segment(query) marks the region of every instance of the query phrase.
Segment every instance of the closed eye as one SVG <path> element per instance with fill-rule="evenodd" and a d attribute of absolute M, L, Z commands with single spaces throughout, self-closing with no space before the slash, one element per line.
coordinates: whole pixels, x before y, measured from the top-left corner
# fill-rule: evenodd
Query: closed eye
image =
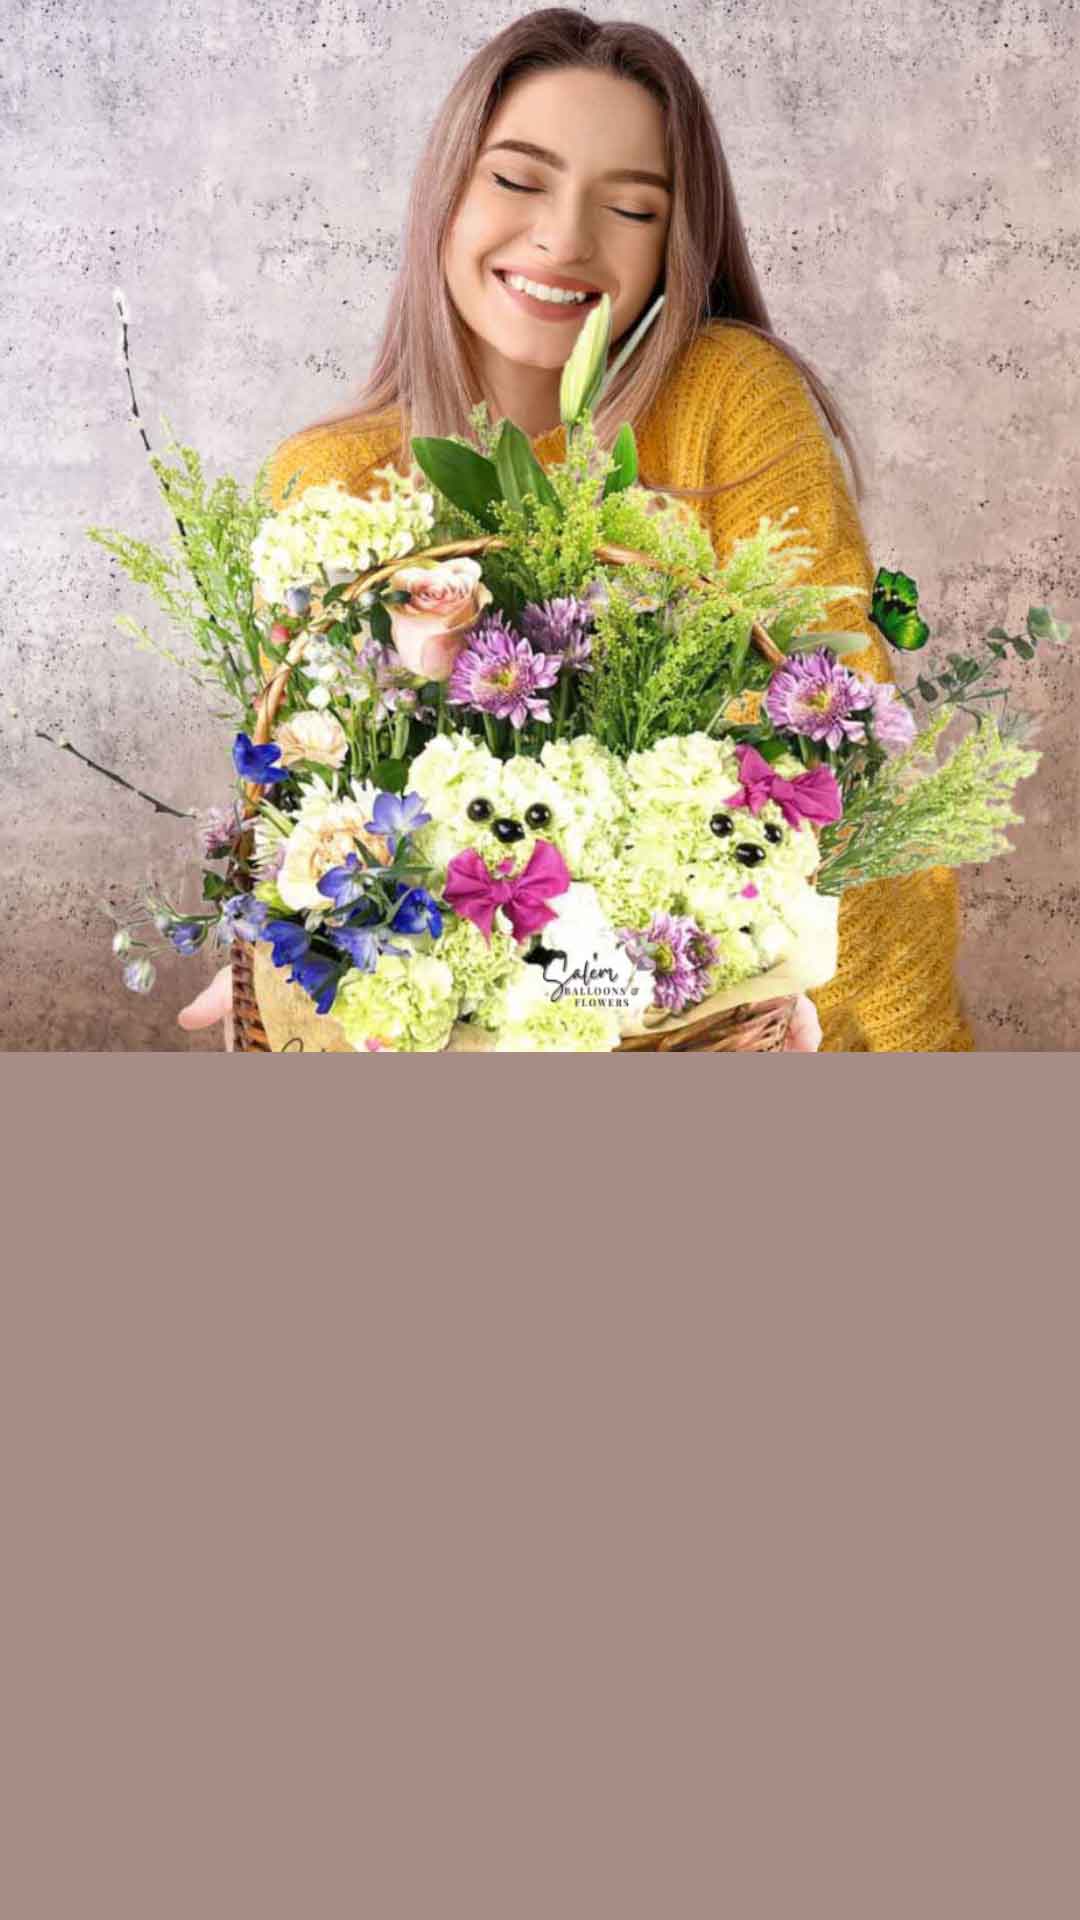
<path fill-rule="evenodd" d="M 538 188 L 532 188 L 511 181 L 495 173 L 491 176 L 499 186 L 507 190 L 524 193 L 535 193 L 543 190 Z M 655 221 L 658 216 L 654 213 L 637 213 L 618 208 L 612 210 L 617 212 L 622 217 L 638 223 L 647 223 Z"/>

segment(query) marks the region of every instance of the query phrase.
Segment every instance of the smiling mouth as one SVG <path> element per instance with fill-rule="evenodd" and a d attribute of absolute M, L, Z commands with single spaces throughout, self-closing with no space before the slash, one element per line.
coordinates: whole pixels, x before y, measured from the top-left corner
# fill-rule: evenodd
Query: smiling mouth
<path fill-rule="evenodd" d="M 523 289 L 511 286 L 508 277 L 508 270 L 492 269 L 494 276 L 512 293 L 520 294 L 541 304 L 565 311 L 585 310 L 595 305 L 602 296 L 600 290 L 593 290 L 586 293 L 584 299 L 564 300 L 560 299 L 546 300 L 540 297 L 525 293 Z M 553 288 L 553 292 L 560 293 L 586 291 L 583 289 Z M 534 284 L 541 285 L 546 283 L 538 281 Z M 526 278 L 530 276 L 518 276 Z"/>

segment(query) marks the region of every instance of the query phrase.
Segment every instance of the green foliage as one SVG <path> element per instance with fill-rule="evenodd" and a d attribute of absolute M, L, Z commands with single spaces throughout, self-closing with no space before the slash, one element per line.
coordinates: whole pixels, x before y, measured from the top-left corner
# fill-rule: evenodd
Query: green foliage
<path fill-rule="evenodd" d="M 1009 709 L 1009 689 L 1002 685 L 983 686 L 985 678 L 995 676 L 1002 663 L 1008 660 L 1010 646 L 1017 657 L 1026 663 L 1034 659 L 1040 641 L 1061 647 L 1069 643 L 1071 625 L 1057 621 L 1048 607 L 1030 607 L 1026 619 L 1026 636 L 1011 635 L 1002 627 L 991 628 L 981 644 L 988 650 L 982 657 L 950 651 L 947 655 L 948 667 L 934 675 L 924 672 L 917 677 L 914 692 L 907 690 L 902 697 L 913 707 L 916 693 L 928 707 L 943 697 L 981 726 L 989 709 L 977 703 L 1002 702 L 996 718 L 1000 738 L 1019 744 L 1036 736 L 1037 719 L 1022 709 Z"/>
<path fill-rule="evenodd" d="M 605 480 L 603 491 L 605 497 L 622 490 L 636 482 L 638 474 L 638 461 L 635 437 L 630 422 L 624 422 L 617 433 L 612 449 L 612 469 Z"/>
<path fill-rule="evenodd" d="M 603 537 L 596 466 L 596 448 L 589 423 L 575 436 L 562 469 L 551 472 L 544 495 L 522 494 L 515 500 L 503 499 L 494 510 L 507 544 L 502 560 L 524 597 L 536 599 L 577 594 L 600 572 L 593 554 Z"/>
<path fill-rule="evenodd" d="M 670 602 L 656 614 L 643 616 L 632 611 L 633 582 L 621 579 L 611 585 L 608 607 L 597 618 L 593 652 L 594 670 L 582 686 L 582 725 L 619 755 L 646 748 L 667 735 L 706 729 L 730 696 L 730 662 L 748 617 L 731 612 L 717 595 L 686 596 Z"/>
<path fill-rule="evenodd" d="M 446 500 L 486 532 L 496 531 L 494 509 L 502 494 L 503 480 L 493 461 L 456 437 L 440 438 L 416 437 L 411 442 L 413 455 L 422 473 Z"/>
<path fill-rule="evenodd" d="M 687 504 L 676 499 L 669 500 L 634 483 L 603 498 L 600 515 L 601 535 L 604 542 L 635 549 L 668 563 L 676 572 L 683 570 L 708 577 L 716 572 L 716 558 L 706 529 Z"/>
<path fill-rule="evenodd" d="M 882 762 L 872 778 L 845 789 L 844 819 L 822 829 L 818 891 L 835 895 L 854 885 L 910 874 L 928 867 L 981 863 L 1011 849 L 1004 828 L 1023 821 L 1012 805 L 1014 786 L 1035 771 L 1041 755 L 1002 738 L 994 717 L 984 716 L 982 725 L 968 733 L 941 764 L 934 764 L 940 738 L 957 709 L 944 705 L 904 752 Z"/>
<path fill-rule="evenodd" d="M 766 685 L 771 670 L 750 643 L 753 621 L 760 620 L 783 651 L 789 650 L 803 627 L 822 621 L 830 600 L 849 597 L 851 587 L 824 588 L 798 581 L 814 550 L 794 544 L 794 531 L 784 525 L 793 509 L 774 522 L 763 516 L 754 535 L 735 543 L 723 566 L 717 562 L 704 529 L 679 501 L 666 509 L 647 511 L 643 489 L 631 488 L 603 502 L 604 538 L 674 562 L 675 579 L 654 571 L 651 588 L 641 580 L 643 568 L 619 568 L 610 584 L 612 599 L 607 615 L 598 620 L 593 652 L 594 668 L 582 691 L 582 723 L 618 754 L 645 748 L 666 735 L 699 731 L 724 731 L 723 708 L 741 691 Z M 654 591 L 663 603 L 657 614 L 634 617 L 626 605 L 636 590 Z M 687 587 L 686 573 L 703 574 L 705 585 Z"/>
<path fill-rule="evenodd" d="M 145 587 L 188 644 L 184 655 L 161 643 L 128 614 L 116 616 L 116 627 L 133 636 L 139 649 L 158 653 L 189 674 L 202 687 L 222 685 L 243 720 L 251 716 L 262 675 L 259 660 L 260 629 L 257 620 L 251 560 L 251 543 L 270 508 L 265 489 L 265 463 L 248 494 L 228 475 L 208 484 L 197 452 L 177 442 L 166 420 L 167 449 L 177 457 L 172 465 L 156 453 L 149 460 L 175 524 L 169 543 L 156 544 L 109 528 L 89 527 L 86 536 L 110 552 L 136 584 Z"/>
<path fill-rule="evenodd" d="M 558 508 L 559 498 L 534 452 L 528 437 L 508 420 L 504 420 L 495 452 L 495 469 L 504 500 L 520 509 L 531 495 L 550 508 Z"/>

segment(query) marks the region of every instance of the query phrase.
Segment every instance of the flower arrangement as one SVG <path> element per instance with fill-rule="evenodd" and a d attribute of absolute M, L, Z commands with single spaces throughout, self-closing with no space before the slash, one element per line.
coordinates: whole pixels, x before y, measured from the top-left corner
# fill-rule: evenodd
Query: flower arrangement
<path fill-rule="evenodd" d="M 154 892 L 118 922 L 114 942 L 129 988 L 148 992 L 154 979 L 152 930 L 182 953 L 251 944 L 261 1004 L 305 1005 L 342 1050 L 613 1050 L 631 1037 L 824 982 L 835 968 L 836 896 L 846 887 L 928 866 L 986 860 L 1007 847 L 1016 785 L 1037 766 L 1028 717 L 1008 712 L 1008 694 L 983 683 L 1010 646 L 1021 659 L 1069 637 L 1045 607 L 1029 610 L 1026 638 L 992 630 L 985 661 L 950 653 L 948 668 L 903 692 L 846 666 L 863 637 L 820 630 L 831 602 L 863 589 L 803 581 L 812 554 L 784 513 L 719 557 L 692 511 L 641 488 L 629 424 L 606 454 L 594 439 L 592 407 L 659 309 L 659 300 L 609 367 L 610 298 L 605 295 L 586 317 L 561 377 L 566 460 L 545 472 L 519 428 L 474 409 L 470 437 L 414 440 L 411 475 L 383 466 L 361 498 L 336 483 L 309 486 L 269 511 L 260 471 L 250 500 L 229 480 L 207 490 L 196 454 L 179 447 L 180 465 L 153 464 L 179 529 L 171 553 L 102 529 L 89 529 L 194 641 L 185 665 L 230 698 L 236 793 L 204 823 L 203 905 L 186 913 Z M 878 571 L 868 615 L 897 649 L 915 652 L 930 637 L 908 575 Z M 972 724 L 947 753 L 941 735 L 960 714 Z"/>

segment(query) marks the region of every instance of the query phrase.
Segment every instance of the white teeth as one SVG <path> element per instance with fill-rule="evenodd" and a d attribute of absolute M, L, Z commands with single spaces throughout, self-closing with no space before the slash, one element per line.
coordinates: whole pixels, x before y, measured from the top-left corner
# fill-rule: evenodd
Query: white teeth
<path fill-rule="evenodd" d="M 559 289 L 533 282 L 523 276 L 506 274 L 504 277 L 508 285 L 526 292 L 534 297 L 558 304 L 582 304 L 589 298 L 586 294 Z"/>

